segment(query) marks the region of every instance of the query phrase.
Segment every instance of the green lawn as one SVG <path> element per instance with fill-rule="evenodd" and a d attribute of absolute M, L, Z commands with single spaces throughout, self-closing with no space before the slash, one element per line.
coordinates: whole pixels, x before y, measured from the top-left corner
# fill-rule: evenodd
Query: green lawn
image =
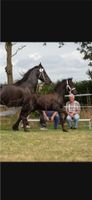
<path fill-rule="evenodd" d="M 46 131 L 42 131 L 38 129 L 33 129 L 28 132 L 25 133 L 24 131 L 15 132 L 11 130 L 1 130 L 0 133 L 0 161 L 51 161 L 57 161 L 55 162 L 61 161 L 65 161 L 63 162 L 70 161 L 92 161 L 92 131 L 87 128 L 80 128 L 77 130 L 70 130 L 66 133 L 62 132 L 61 128 L 57 130 L 51 129 L 50 129 Z"/>

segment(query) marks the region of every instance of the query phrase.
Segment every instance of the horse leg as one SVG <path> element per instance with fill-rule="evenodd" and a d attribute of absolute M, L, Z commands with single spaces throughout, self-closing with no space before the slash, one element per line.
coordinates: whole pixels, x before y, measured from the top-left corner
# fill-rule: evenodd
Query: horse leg
<path fill-rule="evenodd" d="M 42 127 L 46 127 L 46 120 L 44 118 L 43 112 L 41 111 L 39 111 L 40 115 L 40 126 Z"/>
<path fill-rule="evenodd" d="M 35 102 L 35 98 L 33 95 L 33 97 L 30 101 L 30 99 L 25 100 L 23 104 L 21 112 L 19 118 L 16 123 L 13 127 L 15 128 L 17 125 L 17 128 L 21 119 L 23 123 L 24 132 L 25 131 L 27 131 L 26 127 L 27 123 L 27 118 L 29 114 L 33 111 L 37 110 L 37 106 Z"/>
<path fill-rule="evenodd" d="M 24 131 L 28 131 L 26 129 L 27 122 L 27 118 L 29 113 L 29 110 L 27 109 L 24 108 L 26 107 L 22 107 L 22 109 L 20 113 L 19 117 L 15 124 L 13 125 L 12 129 L 16 131 L 19 130 L 19 124 L 21 120 L 23 123 L 23 125 Z"/>
<path fill-rule="evenodd" d="M 62 129 L 64 132 L 68 132 L 65 128 L 65 124 L 66 116 L 68 115 L 65 115 L 64 120 L 61 113 L 61 112 L 59 113 L 60 117 L 60 121 L 62 128 Z M 62 112 L 62 113 L 66 114 L 64 112 Z"/>
<path fill-rule="evenodd" d="M 25 106 L 22 107 L 21 114 L 21 118 L 23 125 L 24 131 L 27 132 L 28 130 L 26 127 L 28 123 L 27 118 L 29 114 L 33 111 L 35 111 L 35 106 L 31 104 L 33 103 L 31 101 L 28 103 L 23 105 Z"/>
<path fill-rule="evenodd" d="M 19 129 L 19 124 L 21 120 L 21 116 L 19 116 L 18 120 L 16 122 L 12 127 L 12 128 L 14 131 L 18 131 Z"/>
<path fill-rule="evenodd" d="M 27 132 L 28 130 L 26 127 L 28 123 L 27 122 L 27 118 L 28 114 L 26 112 L 26 115 L 24 115 L 20 118 L 22 118 L 23 126 L 24 131 Z"/>
<path fill-rule="evenodd" d="M 67 116 L 68 115 L 66 111 L 63 111 L 64 115 L 65 115 L 64 119 L 64 123 L 65 123 Z"/>

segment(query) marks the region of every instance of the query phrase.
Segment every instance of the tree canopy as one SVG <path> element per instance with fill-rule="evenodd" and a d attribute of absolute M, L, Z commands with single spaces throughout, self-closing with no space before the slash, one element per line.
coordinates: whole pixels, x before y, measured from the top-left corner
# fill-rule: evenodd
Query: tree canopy
<path fill-rule="evenodd" d="M 87 65 L 92 66 L 92 42 L 79 42 L 80 47 L 78 48 L 77 49 L 81 52 L 79 53 L 83 54 L 83 58 L 84 60 L 88 60 L 89 62 L 89 64 Z M 92 79 L 92 70 L 88 69 L 87 74 L 89 77 L 90 78 Z"/>

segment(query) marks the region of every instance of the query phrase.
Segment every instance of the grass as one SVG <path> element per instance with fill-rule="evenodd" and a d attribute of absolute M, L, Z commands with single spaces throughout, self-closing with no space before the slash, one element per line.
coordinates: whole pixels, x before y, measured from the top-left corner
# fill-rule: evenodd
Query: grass
<path fill-rule="evenodd" d="M 66 133 L 62 132 L 62 130 L 61 129 L 55 130 L 52 128 L 46 131 L 40 131 L 39 128 L 33 128 L 29 130 L 31 131 L 25 133 L 22 129 L 18 132 L 14 132 L 14 131 L 7 129 L 9 130 L 2 129 L 0 132 L 0 161 L 18 161 L 16 162 L 25 161 L 23 162 L 30 161 L 38 161 L 36 162 L 43 161 L 56 161 L 54 162 L 63 161 L 65 162 L 70 161 L 74 162 L 83 161 L 92 161 L 92 131 L 87 128 L 80 128 L 77 130 L 70 130 Z"/>

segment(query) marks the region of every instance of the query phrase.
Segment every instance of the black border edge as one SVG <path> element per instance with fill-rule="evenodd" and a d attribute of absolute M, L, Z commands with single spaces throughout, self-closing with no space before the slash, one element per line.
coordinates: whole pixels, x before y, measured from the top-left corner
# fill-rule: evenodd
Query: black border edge
<path fill-rule="evenodd" d="M 67 1 L 63 2 L 57 1 L 52 2 L 52 1 L 48 2 L 36 1 L 32 2 L 26 1 L 28 2 L 22 1 L 24 2 L 18 1 L 8 1 L 8 3 L 7 0 L 1 2 L 2 10 L 1 15 L 2 13 L 1 34 L 1 40 L 4 41 L 30 41 L 37 42 L 46 41 L 50 42 L 63 41 L 90 41 L 92 37 L 92 29 L 90 28 L 91 24 L 91 12 L 92 2 L 90 1 L 79 1 Z"/>

